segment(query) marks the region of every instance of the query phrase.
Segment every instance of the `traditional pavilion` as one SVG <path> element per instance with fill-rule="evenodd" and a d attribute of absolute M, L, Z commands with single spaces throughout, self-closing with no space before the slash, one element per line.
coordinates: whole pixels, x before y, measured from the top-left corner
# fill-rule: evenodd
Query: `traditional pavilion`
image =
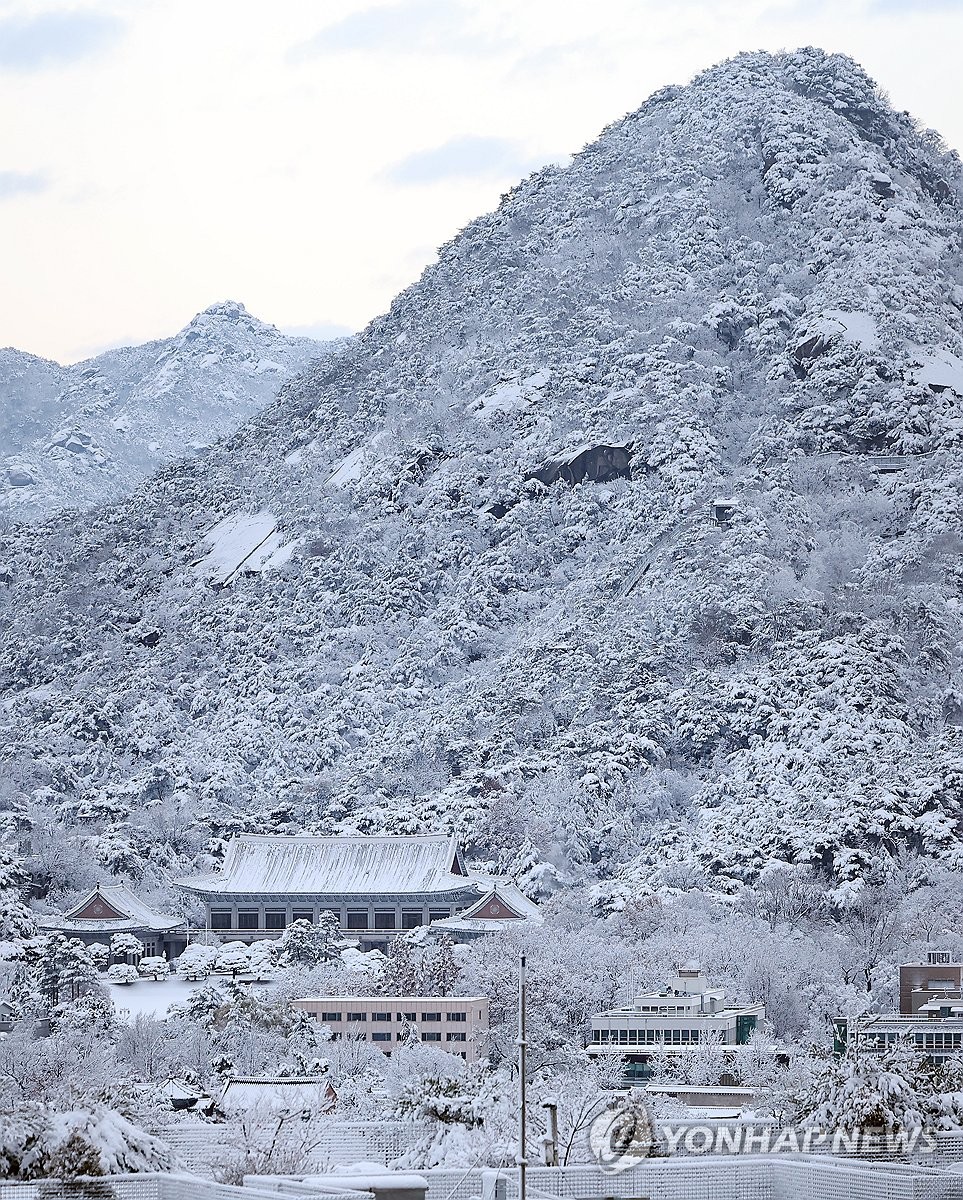
<path fill-rule="evenodd" d="M 294 920 L 316 922 L 324 911 L 334 913 L 347 937 L 356 939 L 362 950 L 385 949 L 398 932 L 430 925 L 459 939 L 460 929 L 443 924 L 473 908 L 493 890 L 492 878 L 469 874 L 456 839 L 448 835 L 391 836 L 280 836 L 242 835 L 229 842 L 222 867 L 217 871 L 177 881 L 177 886 L 202 899 L 207 908 L 207 927 L 225 939 L 251 940 L 278 936 Z M 499 928 L 518 919 L 513 907 L 505 905 L 501 917 L 492 913 L 491 919 Z"/>
<path fill-rule="evenodd" d="M 503 879 L 479 877 L 480 882 L 488 885 L 488 889 L 482 897 L 459 914 L 432 922 L 432 931 L 447 932 L 457 941 L 465 941 L 503 931 L 509 927 L 541 926 L 545 921 L 536 905 L 515 884 Z"/>
<path fill-rule="evenodd" d="M 175 959 L 187 945 L 187 928 L 183 918 L 163 914 L 151 908 L 123 884 L 103 886 L 98 885 L 70 910 L 59 916 L 45 916 L 38 918 L 38 927 L 51 932 L 58 932 L 69 938 L 78 938 L 86 945 L 97 943 L 108 945 L 115 934 L 125 933 L 133 935 L 143 943 L 145 956 L 164 956 Z"/>

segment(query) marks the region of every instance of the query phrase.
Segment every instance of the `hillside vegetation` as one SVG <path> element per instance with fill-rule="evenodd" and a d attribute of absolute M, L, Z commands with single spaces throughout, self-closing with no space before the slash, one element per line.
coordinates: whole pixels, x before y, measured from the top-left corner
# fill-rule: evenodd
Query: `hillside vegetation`
<path fill-rule="evenodd" d="M 460 831 L 475 857 L 509 870 L 533 892 L 586 883 L 605 907 L 666 887 L 737 888 L 774 859 L 810 864 L 845 895 L 907 850 L 960 866 L 963 787 L 963 688 L 960 681 L 963 393 L 960 160 L 888 102 L 851 60 L 805 49 L 791 54 L 747 54 L 654 96 L 561 168 L 536 172 L 440 251 L 438 261 L 360 336 L 285 387 L 274 406 L 192 460 L 168 467 L 119 505 L 9 531 L 2 553 L 3 806 L 43 888 L 74 891 L 106 872 L 130 875 L 148 892 L 240 830 Z M 710 506 L 731 500 L 715 525 Z"/>

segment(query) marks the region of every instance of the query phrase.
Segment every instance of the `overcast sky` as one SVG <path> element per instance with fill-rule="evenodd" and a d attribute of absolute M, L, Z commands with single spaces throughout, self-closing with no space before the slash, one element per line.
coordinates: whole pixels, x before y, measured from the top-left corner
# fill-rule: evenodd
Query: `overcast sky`
<path fill-rule="evenodd" d="M 360 328 L 418 275 L 442 243 L 533 167 L 564 158 L 650 94 L 741 50 L 815 44 L 856 57 L 892 97 L 959 148 L 963 142 L 959 57 L 963 39 L 963 0 L 428 0 L 76 0 L 0 0 L 0 263 L 0 343 L 69 362 L 114 345 L 168 335 L 213 301 L 232 298 L 282 328 L 324 336 Z"/>

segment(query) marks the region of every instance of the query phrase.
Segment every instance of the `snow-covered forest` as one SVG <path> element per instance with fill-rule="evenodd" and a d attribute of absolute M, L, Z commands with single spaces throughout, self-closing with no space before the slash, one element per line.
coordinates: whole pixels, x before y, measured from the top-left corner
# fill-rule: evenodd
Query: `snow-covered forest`
<path fill-rule="evenodd" d="M 21 1012 L 53 1014 L 50 1039 L 14 1031 L 0 1047 L 3 1104 L 73 1109 L 81 1094 L 147 1125 L 169 1073 L 212 1084 L 227 1073 L 306 1072 L 325 1059 L 345 1109 L 361 1118 L 448 1115 L 410 1159 L 414 1166 L 486 1153 L 508 1162 L 515 1151 L 494 1115 L 514 1034 L 512 962 L 526 949 L 534 979 L 532 1065 L 572 1132 L 609 1084 L 584 1053 L 588 1017 L 660 982 L 682 955 L 742 999 L 765 1003 L 768 1023 L 738 1069 L 776 1111 L 815 1121 L 836 1119 L 851 1097 L 889 1094 L 927 1123 L 953 1122 L 963 1063 L 936 1086 L 917 1061 L 847 1068 L 828 1059 L 832 1017 L 894 1007 L 897 963 L 934 945 L 963 954 L 963 683 L 960 658 L 963 521 L 963 169 L 937 136 L 897 110 L 851 59 L 812 50 L 746 54 L 653 96 L 562 167 L 535 172 L 462 232 L 384 315 L 285 386 L 272 406 L 194 457 L 165 467 L 118 503 L 8 527 L 0 549 L 2 919 Z M 412 833 L 457 832 L 475 865 L 510 876 L 541 903 L 546 924 L 532 940 L 484 939 L 438 963 L 439 947 L 404 947 L 386 960 L 282 960 L 271 989 L 203 988 L 173 1020 L 120 1020 L 101 997 L 95 964 L 37 937 L 32 922 L 106 881 L 123 880 L 158 908 L 199 918 L 170 879 L 215 865 L 235 833 Z M 395 1059 L 328 1042 L 289 1015 L 292 994 L 349 995 L 402 985 L 492 996 L 490 1071 L 451 1067 L 423 1046 Z M 711 1084 L 723 1073 L 708 1047 L 661 1066 Z"/>

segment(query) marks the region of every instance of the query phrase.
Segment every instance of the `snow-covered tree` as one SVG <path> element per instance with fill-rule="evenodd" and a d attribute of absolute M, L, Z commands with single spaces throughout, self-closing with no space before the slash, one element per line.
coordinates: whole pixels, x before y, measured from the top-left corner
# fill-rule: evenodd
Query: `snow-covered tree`
<path fill-rule="evenodd" d="M 297 920 L 288 925 L 278 941 L 278 962 L 283 966 L 314 966 L 331 960 L 337 953 L 343 939 L 336 915 L 325 910 L 316 924 L 306 920 Z"/>
<path fill-rule="evenodd" d="M 140 975 L 158 981 L 166 979 L 170 973 L 170 963 L 162 956 L 146 956 L 139 961 L 136 968 Z"/>
<path fill-rule="evenodd" d="M 217 971 L 231 974 L 232 978 L 236 979 L 238 975 L 248 970 L 250 966 L 250 949 L 245 943 L 237 941 L 231 941 L 219 948 L 215 962 L 215 967 Z"/>
<path fill-rule="evenodd" d="M 207 976 L 214 968 L 218 955 L 218 948 L 195 943 L 186 947 L 177 960 L 176 965 L 178 973 L 187 977 L 196 979 Z"/>
<path fill-rule="evenodd" d="M 121 959 L 127 963 L 136 962 L 143 956 L 144 948 L 142 941 L 132 934 L 126 933 L 119 933 L 112 936 L 110 944 L 110 953 L 112 958 Z"/>
<path fill-rule="evenodd" d="M 112 983 L 122 985 L 128 985 L 137 982 L 140 977 L 137 967 L 130 964 L 122 963 L 117 963 L 108 968 L 107 973 L 107 977 Z"/>

